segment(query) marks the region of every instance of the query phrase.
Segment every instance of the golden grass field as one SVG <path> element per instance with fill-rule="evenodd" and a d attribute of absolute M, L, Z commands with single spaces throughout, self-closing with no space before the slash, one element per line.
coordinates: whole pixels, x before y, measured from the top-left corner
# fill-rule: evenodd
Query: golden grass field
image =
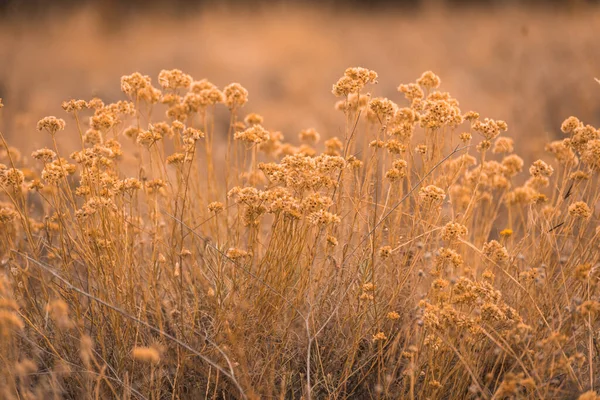
<path fill-rule="evenodd" d="M 600 19 L 598 8 L 428 9 L 424 11 L 341 11 L 293 6 L 207 10 L 190 16 L 131 15 L 105 24 L 93 8 L 35 21 L 35 31 L 17 17 L 0 25 L 0 92 L 3 96 L 0 120 L 0 399 L 600 399 L 600 230 L 598 224 L 600 153 L 600 53 L 594 27 Z"/>

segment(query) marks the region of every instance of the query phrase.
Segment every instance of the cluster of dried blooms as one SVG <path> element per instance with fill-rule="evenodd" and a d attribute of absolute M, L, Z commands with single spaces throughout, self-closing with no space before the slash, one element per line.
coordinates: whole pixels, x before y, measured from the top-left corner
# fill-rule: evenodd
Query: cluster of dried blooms
<path fill-rule="evenodd" d="M 596 346 L 600 324 L 600 256 L 597 220 L 600 130 L 569 116 L 559 128 L 567 137 L 547 144 L 548 159 L 535 161 L 527 169 L 507 131 L 508 123 L 461 110 L 458 100 L 440 90 L 441 78 L 427 71 L 413 83 L 399 85 L 399 102 L 367 93 L 379 76 L 367 68 L 348 68 L 332 89 L 345 125 L 335 136 L 308 126 L 290 143 L 258 113 L 241 114 L 250 97 L 238 82 L 220 89 L 205 79 L 198 81 L 179 70 L 161 70 L 156 88 L 149 77 L 136 72 L 120 80 L 127 99 L 108 104 L 99 99 L 64 101 L 65 116 L 41 118 L 36 129 L 47 133 L 47 145 L 26 157 L 2 139 L 0 146 L 0 398 L 98 397 L 103 398 L 270 398 L 568 398 L 596 399 L 599 365 Z M 216 122 L 221 111 L 229 113 L 229 127 L 224 133 Z M 78 149 L 65 150 L 73 136 Z"/>

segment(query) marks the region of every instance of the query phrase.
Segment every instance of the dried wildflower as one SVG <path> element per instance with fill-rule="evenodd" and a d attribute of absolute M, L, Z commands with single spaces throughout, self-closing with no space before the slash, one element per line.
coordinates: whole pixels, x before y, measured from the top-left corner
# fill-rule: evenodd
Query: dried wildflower
<path fill-rule="evenodd" d="M 388 319 L 393 320 L 397 320 L 401 317 L 400 316 L 397 312 L 393 311 L 389 312 L 388 311 L 387 317 Z"/>
<path fill-rule="evenodd" d="M 166 183 L 163 180 L 159 179 L 154 179 L 152 180 L 148 180 L 145 184 L 145 186 L 149 193 L 153 193 L 157 192 L 166 187 Z"/>
<path fill-rule="evenodd" d="M 592 300 L 587 300 L 577 307 L 577 312 L 579 312 L 582 316 L 586 317 L 589 316 L 593 317 L 597 316 L 600 312 L 600 302 Z"/>
<path fill-rule="evenodd" d="M 509 254 L 505 247 L 501 245 L 498 241 L 492 239 L 492 241 L 485 243 L 482 250 L 483 254 L 490 258 L 494 262 L 501 265 L 506 263 L 509 259 Z"/>
<path fill-rule="evenodd" d="M 514 148 L 514 143 L 513 139 L 505 137 L 500 137 L 495 140 L 494 145 L 494 149 L 493 147 L 492 151 L 494 154 L 505 153 L 509 153 L 513 152 Z"/>
<path fill-rule="evenodd" d="M 419 79 L 417 79 L 417 84 L 428 89 L 433 89 L 438 88 L 441 82 L 440 78 L 432 72 L 431 71 L 427 71 L 423 73 Z"/>
<path fill-rule="evenodd" d="M 345 97 L 354 94 L 358 94 L 365 85 L 369 83 L 377 83 L 377 73 L 374 71 L 359 67 L 351 68 L 346 69 L 344 76 L 339 79 L 336 84 L 333 85 L 332 93 L 337 97 Z"/>
<path fill-rule="evenodd" d="M 182 131 L 181 136 L 182 136 L 184 140 L 184 144 L 188 144 L 192 142 L 198 141 L 200 139 L 205 137 L 205 133 L 200 130 L 194 128 L 188 127 Z"/>
<path fill-rule="evenodd" d="M 50 162 L 56 158 L 56 154 L 53 150 L 46 148 L 45 148 L 34 151 L 31 156 L 36 159 L 46 163 Z"/>
<path fill-rule="evenodd" d="M 92 98 L 88 103 L 88 108 L 93 109 L 97 109 L 104 108 L 105 104 L 104 103 L 101 99 L 97 98 Z"/>
<path fill-rule="evenodd" d="M 571 138 L 564 140 L 568 145 L 580 153 L 583 153 L 586 149 L 588 142 L 595 140 L 600 139 L 600 133 L 593 126 L 589 125 L 582 125 L 574 130 L 572 134 Z"/>
<path fill-rule="evenodd" d="M 369 143 L 369 147 L 375 148 L 379 149 L 384 147 L 385 146 L 385 142 L 381 140 L 374 140 Z"/>
<path fill-rule="evenodd" d="M 386 171 L 386 178 L 391 182 L 395 182 L 405 177 L 407 175 L 400 170 L 396 168 L 391 168 L 390 170 Z"/>
<path fill-rule="evenodd" d="M 347 166 L 355 170 L 360 168 L 363 166 L 363 162 L 354 156 L 352 155 L 348 157 L 347 162 Z"/>
<path fill-rule="evenodd" d="M 219 202 L 211 202 L 208 206 L 209 211 L 216 214 L 221 212 L 224 210 L 224 206 L 223 203 Z"/>
<path fill-rule="evenodd" d="M 178 95 L 173 93 L 166 93 L 168 94 L 163 94 L 163 95 L 160 102 L 163 104 L 166 104 L 170 106 L 176 106 L 174 105 L 180 104 L 182 98 Z"/>
<path fill-rule="evenodd" d="M 121 90 L 126 94 L 137 100 L 145 101 L 151 104 L 154 104 L 158 102 L 161 96 L 161 92 L 152 86 L 150 76 L 142 75 L 138 72 L 121 77 Z M 103 107 L 103 103 L 98 99 L 94 99 L 88 103 L 89 107 L 98 109 Z M 95 100 L 99 100 L 93 104 L 91 103 Z"/>
<path fill-rule="evenodd" d="M 371 292 L 375 291 L 376 287 L 372 282 L 367 282 L 362 285 L 362 290 L 365 292 Z"/>
<path fill-rule="evenodd" d="M 377 83 L 378 74 L 375 71 L 360 67 L 346 68 L 344 75 L 354 80 L 359 82 L 363 85 L 366 85 L 368 83 Z"/>
<path fill-rule="evenodd" d="M 421 198 L 425 201 L 429 203 L 437 202 L 443 200 L 446 194 L 444 190 L 434 185 L 430 185 L 420 189 L 419 194 Z"/>
<path fill-rule="evenodd" d="M 236 132 L 234 135 L 234 139 L 251 143 L 262 143 L 268 141 L 270 137 L 269 132 L 259 125 L 254 125 L 249 128 L 241 132 Z"/>
<path fill-rule="evenodd" d="M 467 234 L 467 227 L 459 223 L 453 222 L 449 222 L 443 227 L 442 232 L 442 239 L 446 241 L 450 241 L 459 239 L 463 237 Z"/>
<path fill-rule="evenodd" d="M 467 132 L 464 132 L 459 135 L 459 139 L 464 143 L 468 143 L 472 138 L 472 136 L 471 134 Z"/>
<path fill-rule="evenodd" d="M 248 125 L 261 125 L 263 122 L 263 118 L 261 115 L 254 113 L 250 113 L 252 114 L 249 114 L 245 117 L 244 122 Z"/>
<path fill-rule="evenodd" d="M 485 118 L 483 121 L 479 120 L 474 120 L 471 124 L 472 129 L 477 132 L 481 134 L 485 139 L 489 141 L 494 139 L 499 136 L 501 132 L 507 130 L 507 126 L 506 122 L 500 120 L 496 120 Z"/>
<path fill-rule="evenodd" d="M 185 74 L 180 70 L 175 69 L 171 70 L 163 70 L 159 73 L 158 80 L 163 89 L 172 89 L 187 88 L 191 85 L 192 79 L 190 75 Z"/>
<path fill-rule="evenodd" d="M 332 137 L 334 138 L 329 139 L 324 142 L 324 144 L 326 148 L 326 154 L 331 155 L 339 155 L 339 151 L 342 149 L 343 145 L 342 141 L 338 138 L 336 137 Z"/>
<path fill-rule="evenodd" d="M 389 258 L 390 257 L 392 253 L 392 249 L 391 246 L 384 246 L 379 249 L 379 256 L 383 259 Z"/>
<path fill-rule="evenodd" d="M 123 134 L 128 137 L 135 140 L 141 131 L 139 128 L 135 127 L 128 127 L 128 128 L 124 130 Z"/>
<path fill-rule="evenodd" d="M 248 91 L 244 88 L 238 83 L 232 83 L 224 88 L 223 93 L 225 97 L 225 103 L 230 109 L 234 109 L 239 107 L 243 107 L 248 101 Z"/>
<path fill-rule="evenodd" d="M 448 287 L 449 283 L 447 280 L 438 278 L 433 281 L 431 285 L 432 289 L 438 291 Z"/>
<path fill-rule="evenodd" d="M 46 130 L 48 132 L 52 135 L 55 135 L 57 131 L 65 129 L 65 120 L 57 118 L 53 116 L 48 116 L 38 121 L 37 126 L 38 131 Z"/>
<path fill-rule="evenodd" d="M 160 353 L 156 348 L 152 347 L 135 347 L 132 351 L 132 355 L 135 360 L 146 363 L 153 364 L 158 364 L 160 361 Z"/>
<path fill-rule="evenodd" d="M 372 338 L 372 341 L 375 342 L 383 341 L 387 340 L 387 336 L 382 332 L 377 332 L 379 333 L 374 334 Z"/>
<path fill-rule="evenodd" d="M 351 94 L 356 94 L 360 91 L 362 87 L 360 83 L 347 76 L 342 76 L 333 86 L 332 93 L 337 97 L 349 96 Z"/>
<path fill-rule="evenodd" d="M 148 148 L 164 138 L 165 136 L 170 138 L 174 136 L 174 132 L 170 125 L 162 122 L 157 123 L 149 125 L 149 129 L 146 131 L 142 131 L 138 133 L 136 140 L 137 143 L 142 145 Z"/>
<path fill-rule="evenodd" d="M 476 150 L 479 152 L 486 152 L 491 146 L 491 142 L 488 140 L 483 140 L 476 146 Z"/>
<path fill-rule="evenodd" d="M 554 170 L 553 167 L 541 160 L 536 160 L 532 165 L 529 170 L 530 175 L 533 177 L 549 177 L 553 174 Z"/>
<path fill-rule="evenodd" d="M 328 208 L 333 204 L 333 200 L 329 197 L 323 195 L 319 193 L 312 193 L 302 200 L 302 207 L 303 211 L 308 212 L 314 212 L 320 210 L 324 210 Z"/>
<path fill-rule="evenodd" d="M 554 155 L 555 159 L 561 164 L 566 165 L 577 165 L 578 159 L 571 147 L 567 145 L 565 140 L 560 140 L 558 141 L 554 141 L 550 143 L 545 146 L 545 151 L 546 151 Z"/>
<path fill-rule="evenodd" d="M 241 249 L 235 248 L 229 248 L 226 253 L 226 257 L 234 261 L 238 260 L 242 258 L 249 257 L 251 254 L 248 252 Z"/>
<path fill-rule="evenodd" d="M 95 129 L 91 128 L 86 131 L 83 137 L 83 139 L 84 143 L 92 146 L 94 145 L 101 144 L 103 141 L 103 137 L 101 132 Z"/>
<path fill-rule="evenodd" d="M 427 151 L 427 145 L 423 144 L 419 144 L 415 149 L 415 153 L 416 152 L 422 155 L 426 155 Z"/>
<path fill-rule="evenodd" d="M 574 270 L 574 278 L 580 281 L 585 281 L 590 277 L 590 273 L 592 269 L 592 264 L 590 263 L 587 263 L 583 264 L 579 264 Z"/>
<path fill-rule="evenodd" d="M 75 100 L 74 99 L 67 101 L 63 101 L 61 107 L 67 112 L 72 112 L 79 111 L 85 108 L 88 108 L 88 104 L 86 101 L 82 100 Z"/>
<path fill-rule="evenodd" d="M 374 300 L 374 298 L 373 294 L 364 292 L 359 296 L 359 300 L 362 302 L 370 302 Z"/>
<path fill-rule="evenodd" d="M 328 246 L 330 246 L 334 247 L 338 245 L 338 240 L 336 237 L 329 235 L 327 235 L 326 239 Z"/>
<path fill-rule="evenodd" d="M 493 282 L 495 275 L 492 271 L 488 270 L 485 270 L 482 274 L 482 278 L 489 282 Z"/>
<path fill-rule="evenodd" d="M 491 323 L 499 321 L 504 321 L 506 318 L 506 316 L 500 308 L 495 304 L 488 302 L 483 304 L 480 310 L 480 316 L 482 320 L 486 322 Z"/>
<path fill-rule="evenodd" d="M 166 164 L 171 165 L 183 164 L 186 160 L 186 155 L 182 153 L 174 153 L 166 158 Z"/>
<path fill-rule="evenodd" d="M 548 187 L 550 182 L 549 178 L 548 178 L 544 176 L 535 176 L 530 178 L 529 178 L 525 184 L 525 186 L 527 186 L 537 190 Z"/>
<path fill-rule="evenodd" d="M 420 99 L 424 98 L 424 93 L 422 89 L 416 84 L 413 83 L 409 84 L 402 84 L 398 86 L 398 91 L 404 94 L 406 99 L 411 100 Z"/>
<path fill-rule="evenodd" d="M 449 265 L 454 268 L 457 268 L 462 266 L 464 262 L 462 256 L 454 250 L 447 248 L 441 247 L 438 251 L 438 255 L 436 259 L 436 264 L 437 270 L 436 274 L 439 274 L 443 267 Z"/>
<path fill-rule="evenodd" d="M 190 91 L 194 93 L 200 93 L 205 90 L 209 90 L 217 88 L 214 84 L 205 79 L 203 79 L 199 81 L 193 81 L 190 86 Z"/>
<path fill-rule="evenodd" d="M 468 111 L 468 112 L 464 114 L 463 118 L 467 121 L 472 122 L 479 119 L 480 115 L 480 114 L 474 111 Z"/>
<path fill-rule="evenodd" d="M 397 140 L 393 139 L 385 142 L 385 146 L 388 150 L 389 153 L 398 155 L 399 154 L 406 152 L 407 146 Z"/>
<path fill-rule="evenodd" d="M 428 96 L 426 100 L 422 104 L 422 110 L 419 122 L 421 127 L 428 129 L 439 129 L 445 126 L 455 127 L 463 122 L 462 116 L 456 100 L 452 98 L 446 93 L 434 92 Z"/>
<path fill-rule="evenodd" d="M 15 189 L 20 188 L 24 181 L 24 174 L 21 170 L 14 168 L 8 168 L 6 169 L 0 169 L 0 187 L 5 186 L 11 186 Z"/>
<path fill-rule="evenodd" d="M 314 143 L 318 143 L 320 139 L 320 135 L 315 129 L 311 128 L 310 129 L 306 129 L 301 131 L 298 136 L 301 141 L 306 141 Z"/>
<path fill-rule="evenodd" d="M 371 100 L 368 104 L 369 109 L 379 118 L 383 120 L 383 122 L 389 118 L 394 114 L 396 106 L 393 102 L 386 98 L 376 98 Z"/>
<path fill-rule="evenodd" d="M 0 203 L 0 224 L 7 224 L 14 220 L 18 215 L 18 213 L 14 210 L 12 206 L 7 205 L 3 205 L 3 203 Z"/>
<path fill-rule="evenodd" d="M 586 143 L 585 147 L 581 155 L 581 160 L 587 164 L 591 169 L 596 171 L 600 170 L 600 139 L 592 139 Z"/>
<path fill-rule="evenodd" d="M 587 218 L 591 216 L 592 212 L 590 208 L 585 202 L 581 201 L 577 201 L 569 206 L 568 211 L 571 216 L 579 218 Z"/>
<path fill-rule="evenodd" d="M 366 107 L 370 98 L 370 94 L 360 95 L 355 93 L 351 93 L 347 96 L 347 100 L 341 100 L 335 103 L 335 109 L 339 111 L 344 111 L 356 109 L 362 109 Z M 350 80 L 350 78 L 345 78 Z"/>
<path fill-rule="evenodd" d="M 522 171 L 523 166 L 524 162 L 522 158 L 516 155 L 509 155 L 502 160 L 502 164 L 504 168 L 505 174 L 509 177 L 515 176 L 517 174 Z"/>
<path fill-rule="evenodd" d="M 150 85 L 151 81 L 149 77 L 141 75 L 138 71 L 130 75 L 121 77 L 121 90 L 125 93 L 131 95 L 137 95 L 138 91 L 145 88 Z M 101 107 L 104 107 L 103 103 Z"/>
<path fill-rule="evenodd" d="M 561 131 L 564 133 L 571 133 L 577 128 L 581 125 L 581 123 L 578 118 L 572 116 L 563 121 L 563 122 L 561 126 Z"/>
<path fill-rule="evenodd" d="M 332 213 L 323 210 L 319 210 L 319 211 L 312 213 L 308 216 L 308 220 L 313 224 L 318 225 L 323 225 L 336 224 L 341 221 L 340 217 Z"/>

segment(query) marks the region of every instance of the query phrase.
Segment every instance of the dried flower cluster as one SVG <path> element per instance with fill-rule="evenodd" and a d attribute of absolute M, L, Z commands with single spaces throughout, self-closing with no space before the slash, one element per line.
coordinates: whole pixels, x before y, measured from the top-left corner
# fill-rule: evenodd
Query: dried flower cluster
<path fill-rule="evenodd" d="M 37 127 L 46 145 L 27 156 L 0 140 L 0 398 L 373 398 L 598 398 L 597 333 L 600 329 L 600 233 L 597 216 L 600 131 L 572 116 L 565 120 L 545 149 L 549 156 L 526 167 L 504 121 L 461 110 L 458 100 L 440 89 L 442 80 L 430 70 L 399 89 L 395 99 L 366 94 L 379 77 L 372 69 L 348 68 L 333 87 L 341 128 L 336 136 L 318 126 L 283 135 L 258 113 L 240 114 L 249 101 L 248 91 L 236 82 L 221 88 L 176 69 L 160 71 L 156 88 L 149 77 L 136 72 L 120 79 L 125 100 L 107 103 L 99 99 L 63 101 L 64 116 L 42 118 Z"/>

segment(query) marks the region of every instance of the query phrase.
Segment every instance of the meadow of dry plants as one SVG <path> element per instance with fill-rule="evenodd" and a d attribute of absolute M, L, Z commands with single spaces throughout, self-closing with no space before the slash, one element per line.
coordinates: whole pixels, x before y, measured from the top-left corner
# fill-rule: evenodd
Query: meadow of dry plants
<path fill-rule="evenodd" d="M 516 124 L 460 103 L 448 87 L 461 83 L 425 69 L 400 85 L 393 73 L 379 74 L 370 68 L 342 67 L 325 87 L 300 85 L 282 98 L 288 109 L 274 111 L 276 101 L 253 102 L 254 91 L 239 83 L 216 84 L 178 69 L 162 69 L 154 76 L 130 71 L 120 77 L 120 95 L 107 84 L 105 97 L 87 94 L 57 102 L 51 116 L 40 115 L 29 128 L 22 125 L 31 118 L 18 116 L 54 106 L 32 102 L 20 85 L 41 79 L 13 69 L 0 108 L 0 292 L 0 399 L 527 399 L 600 399 L 600 230 L 598 226 L 600 130 L 591 124 L 600 101 L 593 104 L 581 93 L 600 93 L 593 74 L 580 76 L 582 91 L 563 92 L 565 100 L 549 108 L 513 98 L 506 112 Z M 250 109 L 250 104 L 264 105 L 276 123 Z M 558 117 L 558 110 L 578 105 L 583 109 Z M 478 97 L 466 88 L 467 101 L 477 105 Z M 66 76 L 57 76 L 57 84 L 74 85 Z M 482 102 L 484 108 L 497 110 L 492 102 Z M 533 85 L 518 91 L 526 98 Z M 27 148 L 39 140 L 40 148 Z"/>

